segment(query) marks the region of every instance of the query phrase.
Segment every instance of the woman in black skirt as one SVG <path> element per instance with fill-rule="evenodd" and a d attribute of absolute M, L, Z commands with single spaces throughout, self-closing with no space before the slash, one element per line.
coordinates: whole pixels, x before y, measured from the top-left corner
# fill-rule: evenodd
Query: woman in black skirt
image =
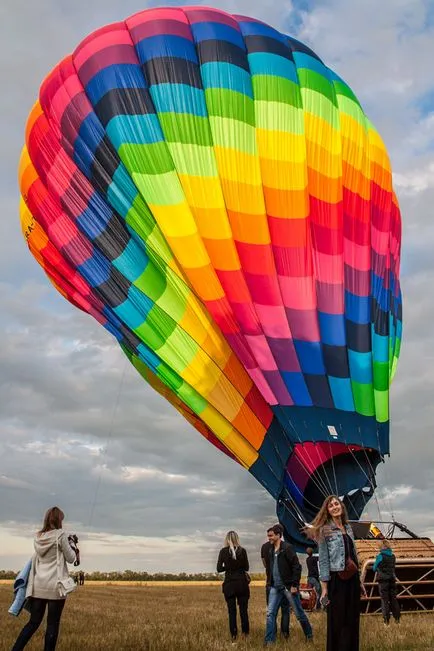
<path fill-rule="evenodd" d="M 312 524 L 307 530 L 309 537 L 314 538 L 318 541 L 320 578 L 322 590 L 321 599 L 322 604 L 327 604 L 327 651 L 359 651 L 360 595 L 365 592 L 360 582 L 358 561 L 353 532 L 349 524 L 345 506 L 337 496 L 332 495 L 326 498 L 318 514 Z"/>
<path fill-rule="evenodd" d="M 225 572 L 225 576 L 222 588 L 228 608 L 230 635 L 231 633 L 232 643 L 236 642 L 238 633 L 237 622 L 237 602 L 240 611 L 241 627 L 243 636 L 247 636 L 249 632 L 248 601 L 250 596 L 249 583 L 250 579 L 248 573 L 249 567 L 249 563 L 246 550 L 240 544 L 239 538 L 237 533 L 233 531 L 229 531 L 226 536 L 225 541 L 225 545 L 220 551 L 217 564 L 217 573 Z"/>

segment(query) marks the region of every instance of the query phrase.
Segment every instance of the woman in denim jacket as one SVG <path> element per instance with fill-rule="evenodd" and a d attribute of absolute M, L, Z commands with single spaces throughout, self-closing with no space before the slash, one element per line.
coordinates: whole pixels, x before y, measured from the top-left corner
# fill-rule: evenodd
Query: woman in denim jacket
<path fill-rule="evenodd" d="M 324 605 L 328 603 L 327 614 L 327 651 L 359 651 L 360 596 L 362 588 L 360 582 L 358 567 L 358 561 L 353 532 L 349 523 L 345 506 L 337 496 L 332 495 L 326 498 L 319 512 L 308 531 L 309 535 L 317 540 L 319 549 L 319 571 L 322 590 L 321 601 Z M 342 574 L 346 569 L 346 574 Z"/>

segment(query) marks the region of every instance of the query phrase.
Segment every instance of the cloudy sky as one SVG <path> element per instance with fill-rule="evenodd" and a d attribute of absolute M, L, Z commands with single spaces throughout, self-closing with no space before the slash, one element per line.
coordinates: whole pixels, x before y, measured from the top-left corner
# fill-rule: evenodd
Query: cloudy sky
<path fill-rule="evenodd" d="M 3 0 L 0 7 L 0 145 L 0 568 L 18 568 L 30 554 L 32 535 L 46 507 L 57 502 L 66 512 L 69 527 L 81 536 L 85 569 L 134 569 L 176 571 L 211 571 L 224 533 L 231 527 L 240 531 L 244 543 L 253 551 L 263 540 L 264 523 L 274 522 L 274 504 L 252 477 L 211 447 L 138 377 L 107 333 L 90 318 L 74 309 L 51 288 L 22 240 L 19 226 L 16 172 L 26 119 L 44 75 L 92 29 L 158 3 L 141 0 Z M 434 447 L 431 442 L 434 420 L 433 320 L 434 248 L 434 5 L 431 0 L 330 0 L 261 1 L 253 11 L 251 0 L 214 0 L 213 6 L 255 16 L 309 44 L 353 88 L 389 148 L 404 225 L 402 280 L 405 303 L 405 340 L 392 396 L 392 457 L 379 473 L 378 505 L 373 502 L 370 515 L 378 518 L 378 506 L 387 518 L 391 512 L 419 532 L 434 536 Z"/>

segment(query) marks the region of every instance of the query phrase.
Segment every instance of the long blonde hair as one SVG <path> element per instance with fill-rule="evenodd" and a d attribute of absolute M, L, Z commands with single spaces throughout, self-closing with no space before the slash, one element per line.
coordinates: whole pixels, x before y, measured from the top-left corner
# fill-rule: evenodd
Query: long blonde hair
<path fill-rule="evenodd" d="M 341 520 L 343 525 L 348 524 L 348 514 L 345 505 L 339 497 L 335 495 L 329 495 L 324 501 L 318 513 L 310 525 L 306 527 L 304 531 L 306 535 L 314 540 L 318 540 L 321 535 L 322 530 L 325 525 L 331 522 L 332 519 L 328 510 L 328 506 L 332 500 L 336 500 L 341 504 L 342 510 Z"/>
<path fill-rule="evenodd" d="M 225 546 L 230 548 L 230 552 L 231 554 L 234 559 L 236 558 L 236 551 L 240 546 L 240 541 L 237 532 L 233 531 L 229 531 L 226 535 L 225 540 Z"/>

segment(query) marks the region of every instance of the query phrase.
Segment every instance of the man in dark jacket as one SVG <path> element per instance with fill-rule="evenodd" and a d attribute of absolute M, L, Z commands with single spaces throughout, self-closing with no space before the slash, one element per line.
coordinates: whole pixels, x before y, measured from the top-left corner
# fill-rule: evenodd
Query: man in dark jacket
<path fill-rule="evenodd" d="M 374 563 L 373 568 L 377 575 L 383 617 L 385 624 L 389 624 L 391 611 L 396 622 L 400 621 L 400 608 L 397 599 L 397 591 L 395 570 L 396 560 L 391 548 L 388 540 L 384 539 L 381 543 L 380 551 Z"/>
<path fill-rule="evenodd" d="M 263 544 L 261 548 L 261 557 L 266 573 L 266 603 L 268 607 L 269 597 L 271 586 L 270 559 L 270 552 L 273 547 L 273 543 L 269 540 Z M 290 616 L 289 603 L 287 599 L 282 599 L 280 604 L 281 616 L 281 621 L 280 628 L 282 637 L 286 639 L 289 637 L 289 626 Z M 267 537 L 268 539 L 273 536 L 273 530 L 271 527 L 267 532 Z M 279 523 L 274 526 L 279 527 L 279 528 L 283 536 L 283 528 Z"/>
<path fill-rule="evenodd" d="M 265 645 L 273 644 L 276 640 L 277 628 L 276 624 L 277 614 L 282 599 L 287 599 L 299 622 L 308 641 L 313 640 L 313 632 L 307 616 L 302 606 L 299 591 L 299 586 L 301 575 L 301 565 L 295 552 L 289 543 L 282 541 L 281 527 L 276 525 L 267 531 L 269 541 L 272 545 L 270 552 L 270 590 L 267 611 L 265 638 Z"/>

